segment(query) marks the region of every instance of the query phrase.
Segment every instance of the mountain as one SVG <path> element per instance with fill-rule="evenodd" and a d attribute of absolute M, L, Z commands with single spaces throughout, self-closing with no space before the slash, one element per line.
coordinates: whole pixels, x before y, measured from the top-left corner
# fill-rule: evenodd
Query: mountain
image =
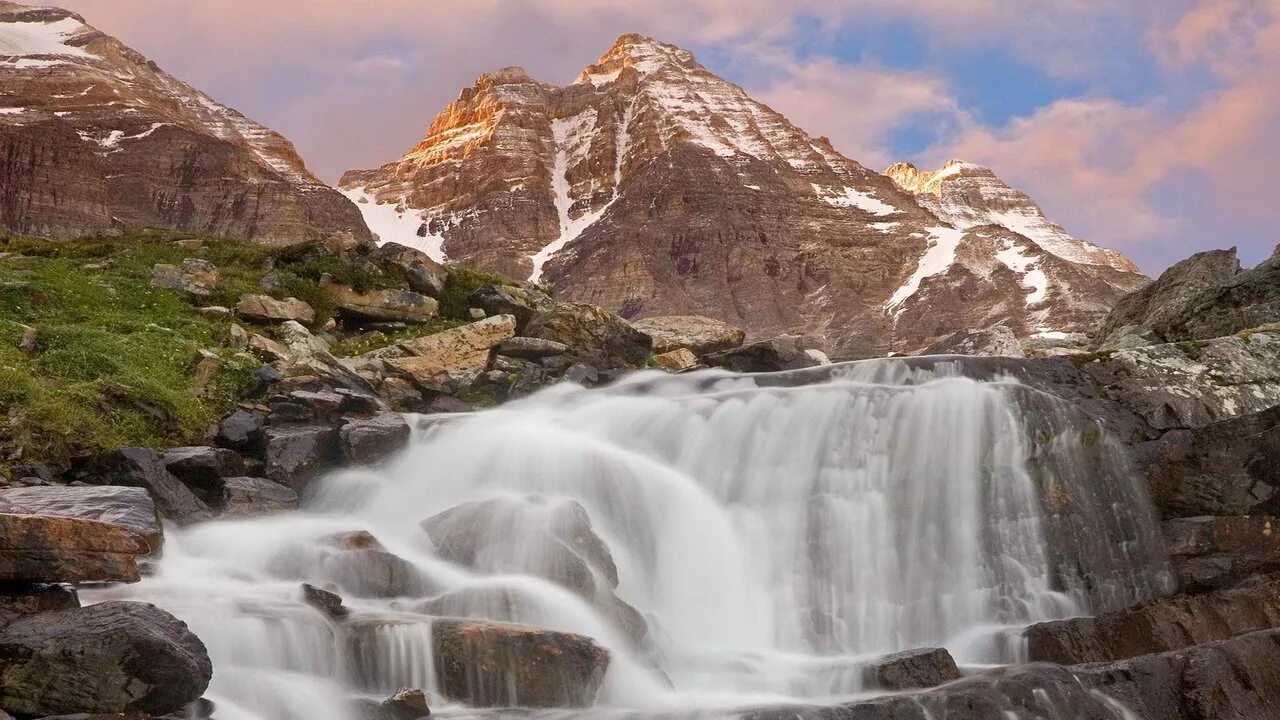
<path fill-rule="evenodd" d="M 347 172 L 339 183 L 381 238 L 414 245 L 441 259 L 478 265 L 513 276 L 551 283 L 560 296 L 601 305 L 631 318 L 671 314 L 704 314 L 743 326 L 754 339 L 786 332 L 807 335 L 838 356 L 868 356 L 919 349 L 957 328 L 1005 324 L 1020 337 L 1091 329 L 1119 296 L 1147 282 L 1123 256 L 1075 240 L 1043 218 L 1029 198 L 974 170 L 958 173 L 977 188 L 952 193 L 953 181 L 939 180 L 939 195 L 870 170 L 705 69 L 686 50 L 639 35 L 626 35 L 566 88 L 540 83 L 518 67 L 483 75 L 435 118 L 424 140 L 399 159 L 376 169 Z M 988 198 L 984 203 L 960 212 L 963 202 Z"/>
<path fill-rule="evenodd" d="M 0 229 L 28 235 L 69 236 L 127 227 L 157 227 L 206 231 L 282 245 L 347 232 L 362 238 L 370 236 L 357 208 L 309 172 L 288 140 L 183 83 L 119 41 L 89 26 L 81 16 L 56 8 L 40 8 L 0 1 Z"/>

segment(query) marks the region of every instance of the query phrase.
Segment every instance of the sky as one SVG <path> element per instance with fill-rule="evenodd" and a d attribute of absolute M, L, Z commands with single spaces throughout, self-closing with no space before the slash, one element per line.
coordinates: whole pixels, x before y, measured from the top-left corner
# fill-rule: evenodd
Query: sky
<path fill-rule="evenodd" d="M 646 0 L 62 0 L 61 4 L 140 51 L 168 71 L 292 139 L 313 171 L 333 183 L 344 170 L 377 166 L 396 158 L 421 138 L 434 115 L 483 72 L 518 64 L 544 82 L 566 84 L 625 32 L 641 32 L 689 49 L 712 71 L 737 83 L 813 135 L 826 135 L 845 154 L 878 171 L 901 159 L 931 169 L 954 157 L 990 166 L 1007 182 L 1032 194 L 1049 216 L 1075 235 L 1125 252 L 1150 275 L 1199 250 L 1237 246 L 1245 265 L 1257 264 L 1280 243 L 1280 0 Z"/>

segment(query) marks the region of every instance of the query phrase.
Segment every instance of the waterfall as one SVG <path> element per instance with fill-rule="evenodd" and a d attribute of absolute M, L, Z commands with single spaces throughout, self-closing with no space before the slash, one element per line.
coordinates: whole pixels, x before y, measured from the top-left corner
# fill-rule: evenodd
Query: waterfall
<path fill-rule="evenodd" d="M 311 487 L 304 512 L 256 520 L 218 521 L 172 533 L 156 574 L 139 584 L 100 594 L 153 601 L 187 621 L 210 646 L 219 718 L 349 718 L 351 697 L 381 698 L 401 686 L 434 690 L 431 614 L 514 621 L 591 636 L 611 652 L 610 669 L 591 717 L 683 713 L 784 702 L 822 703 L 864 694 L 861 669 L 872 657 L 911 648 L 946 646 L 962 665 L 1012 664 L 1022 660 L 1021 628 L 1036 621 L 1109 611 L 1168 591 L 1170 579 L 1152 510 L 1119 445 L 1072 406 L 1009 379 L 969 380 L 943 359 L 926 366 L 888 360 L 774 375 L 744 376 L 712 371 L 675 376 L 641 372 L 601 391 L 562 384 L 496 409 L 466 415 L 418 417 L 412 445 L 380 468 L 337 472 Z M 463 566 L 444 557 L 423 526 L 461 504 L 483 502 L 497 544 Z M 542 571 L 566 549 L 543 522 L 554 517 L 587 523 L 601 544 L 577 551 L 596 556 L 582 590 L 551 583 Z M 301 581 L 335 585 L 354 614 L 338 625 L 301 601 Z M 376 538 L 378 550 L 360 549 L 359 572 L 335 560 L 335 544 L 364 531 Z M 634 607 L 648 631 L 640 640 L 615 611 Z M 365 570 L 401 589 L 384 598 L 369 590 Z M 452 707 L 458 717 L 489 713 Z M 353 640 L 350 627 L 372 628 Z"/>

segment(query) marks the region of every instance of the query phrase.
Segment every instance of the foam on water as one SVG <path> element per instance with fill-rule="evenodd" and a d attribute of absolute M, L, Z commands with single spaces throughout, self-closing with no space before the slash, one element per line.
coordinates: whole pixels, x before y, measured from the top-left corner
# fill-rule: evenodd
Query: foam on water
<path fill-rule="evenodd" d="M 171 533 L 155 577 L 99 595 L 149 600 L 185 619 L 209 646 L 216 670 L 210 696 L 221 704 L 218 717 L 313 720 L 351 718 L 350 696 L 384 697 L 401 686 L 435 690 L 429 618 L 419 612 L 424 599 L 449 593 L 449 614 L 534 624 L 589 635 L 611 650 L 612 663 L 593 716 L 719 717 L 735 707 L 788 702 L 822 703 L 863 693 L 862 666 L 873 656 L 916 647 L 946 646 L 962 665 L 1018 662 L 1021 628 L 1032 622 L 1108 610 L 1161 593 L 1169 581 L 1149 504 L 1115 443 L 1069 406 L 1010 381 L 982 382 L 951 375 L 945 362 L 921 372 L 891 360 L 805 373 L 749 377 L 711 371 L 676 377 L 642 372 L 602 392 L 561 385 L 498 409 L 452 418 L 419 418 L 412 446 L 381 468 L 339 472 L 315 485 L 303 513 L 251 521 L 222 521 Z M 420 522 L 464 502 L 502 498 L 527 503 L 576 502 L 585 509 L 618 568 L 617 595 L 645 615 L 651 647 L 639 648 L 580 596 L 519 569 L 538 560 L 539 542 L 518 523 L 507 524 L 512 549 L 499 573 L 480 575 L 439 560 Z M 378 599 L 343 593 L 354 614 L 347 625 L 336 625 L 301 600 L 300 581 L 351 587 L 359 570 L 337 561 L 332 536 L 361 530 L 373 533 L 387 550 L 412 564 L 422 588 L 410 597 Z M 444 706 L 445 716 L 493 716 L 495 712 Z M 352 639 L 350 625 L 375 628 Z"/>

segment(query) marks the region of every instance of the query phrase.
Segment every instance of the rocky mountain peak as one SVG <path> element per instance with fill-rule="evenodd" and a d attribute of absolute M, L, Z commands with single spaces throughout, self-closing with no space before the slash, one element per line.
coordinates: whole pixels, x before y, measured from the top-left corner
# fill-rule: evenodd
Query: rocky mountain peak
<path fill-rule="evenodd" d="M 596 85 L 602 85 L 615 80 L 624 68 L 632 68 L 640 75 L 646 76 L 672 72 L 679 73 L 702 70 L 691 52 L 647 36 L 632 33 L 621 35 L 611 48 L 602 55 L 597 63 L 589 66 L 577 77 L 576 83 L 589 82 Z"/>
<path fill-rule="evenodd" d="M 936 171 L 921 171 L 911 163 L 903 162 L 892 164 L 884 173 L 902 188 L 917 195 L 927 194 L 941 197 L 944 183 L 950 179 L 962 177 L 995 177 L 994 172 L 988 168 L 961 160 L 951 160 Z"/>

